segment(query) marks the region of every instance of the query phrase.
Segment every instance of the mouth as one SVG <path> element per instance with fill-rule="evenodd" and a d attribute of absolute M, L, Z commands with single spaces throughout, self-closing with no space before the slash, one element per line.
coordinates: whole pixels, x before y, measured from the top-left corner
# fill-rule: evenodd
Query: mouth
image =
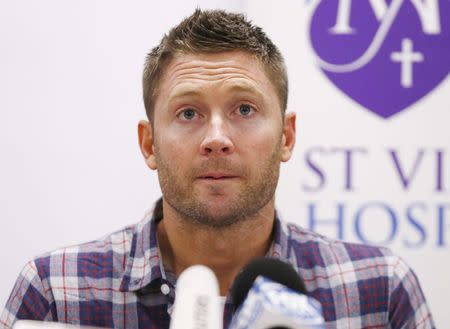
<path fill-rule="evenodd" d="M 230 180 L 238 178 L 239 176 L 227 173 L 215 172 L 209 172 L 198 176 L 198 179 L 204 180 L 217 181 L 226 180 Z"/>

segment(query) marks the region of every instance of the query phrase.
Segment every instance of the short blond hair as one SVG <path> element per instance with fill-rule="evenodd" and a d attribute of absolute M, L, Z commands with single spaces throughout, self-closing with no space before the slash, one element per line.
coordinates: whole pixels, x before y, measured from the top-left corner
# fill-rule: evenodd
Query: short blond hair
<path fill-rule="evenodd" d="M 178 54 L 213 53 L 236 50 L 241 50 L 253 55 L 261 62 L 274 86 L 278 95 L 283 116 L 286 110 L 288 94 L 288 80 L 284 60 L 278 49 L 260 27 L 254 25 L 241 14 L 229 13 L 222 10 L 210 10 L 204 11 L 197 9 L 192 15 L 186 18 L 178 25 L 170 30 L 162 39 L 159 45 L 152 49 L 146 58 L 143 76 L 143 96 L 147 117 L 153 122 L 154 103 L 161 77 L 169 62 Z"/>

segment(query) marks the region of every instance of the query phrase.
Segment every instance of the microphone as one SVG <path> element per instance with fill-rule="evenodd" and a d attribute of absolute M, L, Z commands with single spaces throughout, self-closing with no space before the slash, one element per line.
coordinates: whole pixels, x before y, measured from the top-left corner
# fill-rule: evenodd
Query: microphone
<path fill-rule="evenodd" d="M 235 314 L 230 325 L 229 329 L 325 329 L 325 324 L 320 303 L 316 300 L 306 295 L 306 289 L 303 282 L 297 272 L 288 264 L 276 259 L 260 258 L 246 265 L 236 278 L 231 289 L 231 295 L 234 306 Z"/>
<path fill-rule="evenodd" d="M 201 265 L 194 265 L 182 272 L 177 281 L 174 308 L 170 325 L 170 329 L 222 329 L 222 317 L 223 311 L 219 299 L 219 289 L 218 282 L 212 270 L 205 266 Z"/>

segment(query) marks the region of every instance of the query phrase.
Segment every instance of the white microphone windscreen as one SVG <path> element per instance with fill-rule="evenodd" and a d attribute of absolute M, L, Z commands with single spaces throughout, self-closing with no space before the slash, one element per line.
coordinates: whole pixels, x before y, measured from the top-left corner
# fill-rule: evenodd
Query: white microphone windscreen
<path fill-rule="evenodd" d="M 177 281 L 174 306 L 170 325 L 170 329 L 222 329 L 222 316 L 223 312 L 220 301 L 218 281 L 212 270 L 205 266 L 199 265 L 194 265 L 183 271 Z"/>

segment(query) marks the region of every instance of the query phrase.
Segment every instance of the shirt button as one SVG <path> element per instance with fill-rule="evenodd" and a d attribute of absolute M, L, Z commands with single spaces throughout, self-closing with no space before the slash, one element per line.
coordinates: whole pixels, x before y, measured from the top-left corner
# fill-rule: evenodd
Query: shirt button
<path fill-rule="evenodd" d="M 161 292 L 165 295 L 168 295 L 170 292 L 170 288 L 167 284 L 163 283 L 165 284 L 162 284 L 160 288 Z"/>

